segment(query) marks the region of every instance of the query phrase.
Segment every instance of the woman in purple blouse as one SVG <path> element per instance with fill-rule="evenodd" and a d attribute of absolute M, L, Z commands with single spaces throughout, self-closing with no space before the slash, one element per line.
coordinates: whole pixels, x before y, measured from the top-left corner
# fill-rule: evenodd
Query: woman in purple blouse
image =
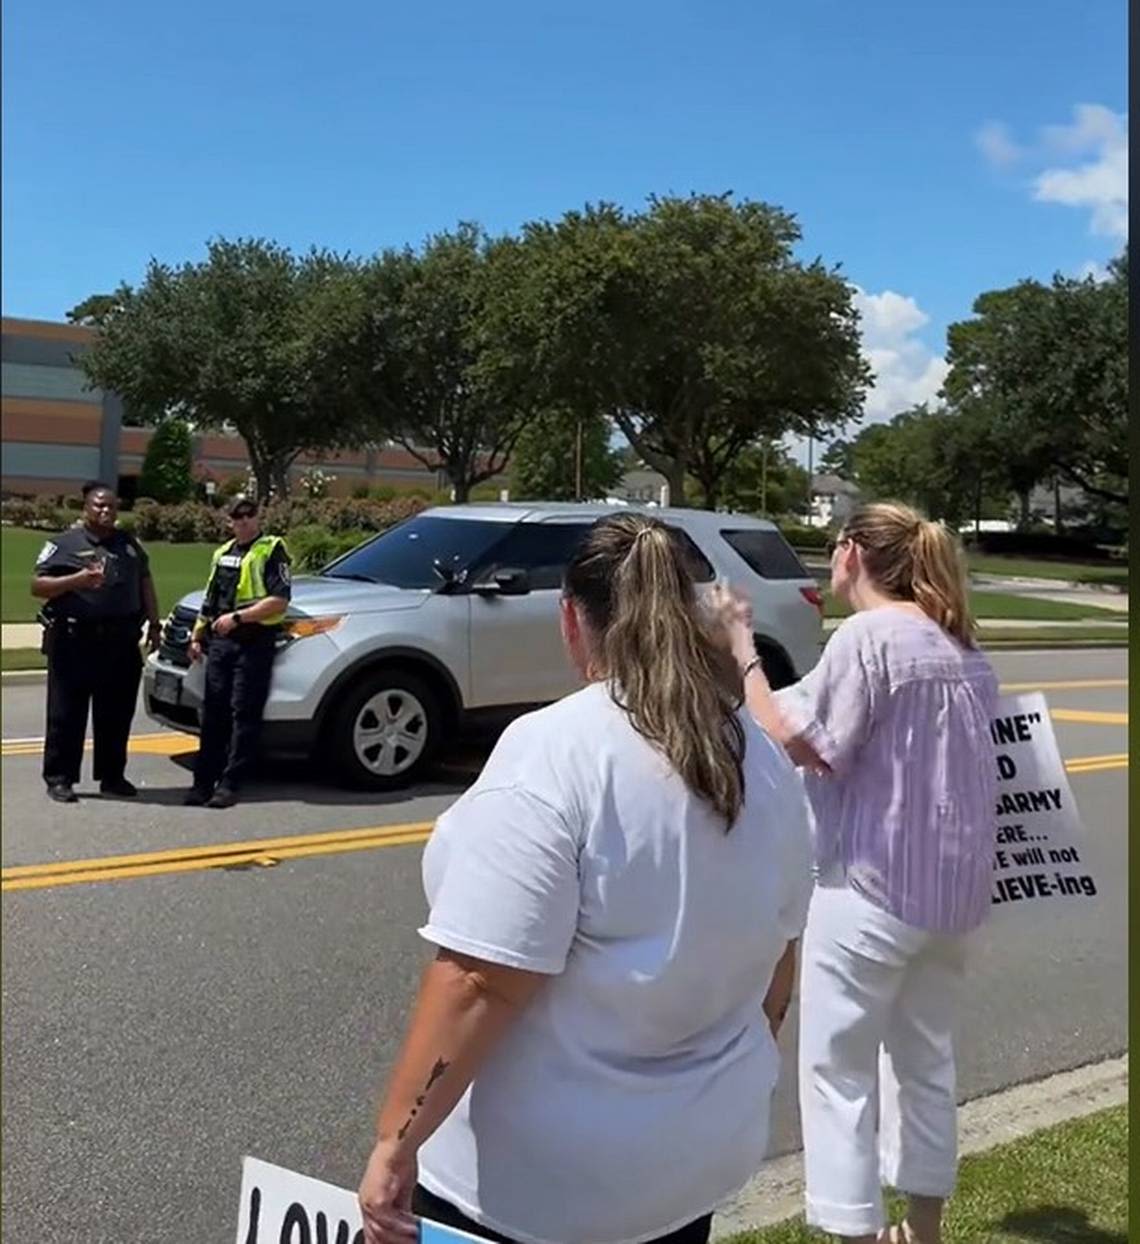
<path fill-rule="evenodd" d="M 992 667 L 975 646 L 961 549 L 948 531 L 903 505 L 874 503 L 857 511 L 844 526 L 831 558 L 831 591 L 855 611 L 833 634 L 816 669 L 792 687 L 773 694 L 755 657 L 747 607 L 730 610 L 733 647 L 745 674 L 746 699 L 755 717 L 802 767 L 815 825 L 816 884 L 804 937 L 800 1006 L 800 1082 L 808 1222 L 849 1240 L 938 1244 L 943 1201 L 953 1189 L 957 1166 L 955 1070 L 951 1031 L 967 936 L 988 914 L 995 839 L 995 761 L 989 730 L 998 690 Z M 910 1195 L 903 1226 L 884 1231 L 883 1182 Z"/>

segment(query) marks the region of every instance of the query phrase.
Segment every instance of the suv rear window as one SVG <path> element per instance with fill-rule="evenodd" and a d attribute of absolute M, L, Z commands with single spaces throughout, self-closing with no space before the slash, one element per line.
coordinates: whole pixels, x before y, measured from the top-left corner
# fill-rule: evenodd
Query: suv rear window
<path fill-rule="evenodd" d="M 721 535 L 736 552 L 741 556 L 754 572 L 766 579 L 807 579 L 811 577 L 792 548 L 778 531 L 765 529 L 722 529 Z"/>

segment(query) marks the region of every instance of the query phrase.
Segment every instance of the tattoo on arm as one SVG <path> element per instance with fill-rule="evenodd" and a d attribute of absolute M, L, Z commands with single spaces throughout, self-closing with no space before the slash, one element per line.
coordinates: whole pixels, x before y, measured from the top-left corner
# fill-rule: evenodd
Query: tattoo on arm
<path fill-rule="evenodd" d="M 397 1133 L 397 1140 L 403 1140 L 410 1128 L 416 1116 L 426 1100 L 426 1095 L 437 1081 L 441 1078 L 450 1064 L 442 1059 L 437 1059 L 422 1092 L 416 1097 L 414 1105 L 407 1119 Z"/>

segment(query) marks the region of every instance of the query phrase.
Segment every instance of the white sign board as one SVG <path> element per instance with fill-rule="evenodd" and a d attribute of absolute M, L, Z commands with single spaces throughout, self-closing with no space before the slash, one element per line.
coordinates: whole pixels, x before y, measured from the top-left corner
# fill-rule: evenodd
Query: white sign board
<path fill-rule="evenodd" d="M 996 748 L 998 773 L 996 819 L 997 831 L 992 900 L 995 905 L 1013 906 L 1067 898 L 1091 899 L 1097 895 L 1097 884 L 1083 856 L 1086 850 L 1079 816 L 1055 738 L 1044 695 L 1038 693 L 1000 697 L 996 716 L 991 723 L 991 736 Z"/>
<path fill-rule="evenodd" d="M 363 1244 L 363 1225 L 356 1193 L 250 1157 L 243 1159 L 239 1220 L 236 1244 Z M 476 1240 L 472 1235 L 419 1218 L 419 1244 L 454 1244 Z"/>

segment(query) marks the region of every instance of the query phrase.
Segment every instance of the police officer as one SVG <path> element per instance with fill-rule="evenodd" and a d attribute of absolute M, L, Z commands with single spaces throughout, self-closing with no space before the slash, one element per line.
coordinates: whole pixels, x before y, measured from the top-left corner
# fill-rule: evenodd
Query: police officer
<path fill-rule="evenodd" d="M 199 750 L 195 764 L 193 784 L 184 801 L 186 805 L 225 808 L 236 804 L 241 786 L 255 759 L 279 632 L 290 598 L 290 558 L 281 537 L 262 535 L 257 503 L 241 495 L 230 505 L 229 516 L 233 538 L 216 550 L 204 598 L 192 635 L 189 654 L 194 662 L 206 657 L 205 681 Z"/>
<path fill-rule="evenodd" d="M 158 646 L 160 631 L 157 603 L 147 555 L 135 537 L 117 528 L 118 498 L 111 487 L 93 481 L 83 487 L 83 520 L 44 544 L 35 563 L 31 595 L 46 602 L 39 617 L 45 628 L 43 649 L 48 658 L 47 715 L 43 773 L 49 797 L 64 804 L 78 801 L 73 788 L 79 778 L 90 703 L 94 741 L 93 775 L 104 795 L 135 797 L 137 790 L 125 777 L 128 738 L 135 709 L 142 664 L 139 648 L 141 625 L 146 619 L 148 650 Z"/>

